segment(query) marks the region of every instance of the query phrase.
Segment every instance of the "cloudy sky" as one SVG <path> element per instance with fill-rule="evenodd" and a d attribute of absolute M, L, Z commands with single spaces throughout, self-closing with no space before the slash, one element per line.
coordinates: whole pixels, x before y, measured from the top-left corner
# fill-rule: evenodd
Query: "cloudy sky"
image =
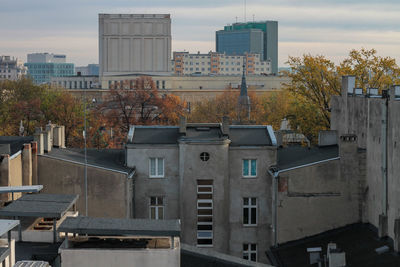
<path fill-rule="evenodd" d="M 98 62 L 98 13 L 170 13 L 172 18 L 172 51 L 208 52 L 215 49 L 215 31 L 230 23 L 244 21 L 244 0 L 90 0 L 1 0 L 0 11 L 0 55 L 11 55 L 26 60 L 26 54 L 34 52 L 50 52 L 67 54 L 68 61 L 80 65 Z M 283 66 L 289 56 L 299 56 L 305 53 L 325 55 L 337 63 L 346 57 L 350 49 L 375 48 L 381 56 L 391 56 L 400 62 L 400 0 L 383 0 L 379 1 L 363 0 L 247 0 L 246 16 L 248 21 L 254 20 L 277 20 L 279 24 L 279 65 Z"/>

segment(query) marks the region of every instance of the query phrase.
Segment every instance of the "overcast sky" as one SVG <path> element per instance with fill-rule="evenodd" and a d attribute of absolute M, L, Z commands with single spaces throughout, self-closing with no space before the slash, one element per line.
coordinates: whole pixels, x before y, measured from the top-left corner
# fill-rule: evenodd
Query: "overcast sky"
<path fill-rule="evenodd" d="M 67 60 L 79 66 L 98 62 L 98 13 L 170 13 L 172 20 L 172 51 L 208 52 L 215 49 L 215 31 L 223 28 L 224 25 L 244 20 L 244 0 L 90 0 L 1 0 L 0 9 L 0 55 L 16 56 L 26 61 L 26 53 L 39 52 L 62 53 L 67 55 Z M 381 56 L 391 56 L 400 62 L 400 1 L 394 0 L 372 1 L 368 0 L 247 0 L 246 16 L 248 21 L 257 20 L 277 20 L 279 35 L 279 66 L 283 66 L 289 56 L 299 56 L 305 53 L 322 54 L 338 63 L 347 56 L 350 49 L 375 48 Z"/>

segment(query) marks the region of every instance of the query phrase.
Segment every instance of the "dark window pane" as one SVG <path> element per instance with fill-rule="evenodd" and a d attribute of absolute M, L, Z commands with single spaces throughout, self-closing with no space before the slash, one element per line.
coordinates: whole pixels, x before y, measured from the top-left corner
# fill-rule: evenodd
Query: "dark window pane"
<path fill-rule="evenodd" d="M 256 208 L 252 208 L 251 211 L 251 224 L 256 224 Z"/>
<path fill-rule="evenodd" d="M 251 244 L 251 249 L 252 251 L 256 251 L 256 249 L 257 245 L 255 244 Z"/>
<path fill-rule="evenodd" d="M 211 192 L 212 188 L 210 187 L 199 187 L 198 190 L 198 192 Z"/>
<path fill-rule="evenodd" d="M 248 224 L 249 222 L 249 215 L 248 213 L 249 209 L 245 208 L 243 211 L 243 222 L 244 224 Z"/>
<path fill-rule="evenodd" d="M 211 208 L 212 207 L 212 203 L 198 203 L 198 207 L 210 207 Z"/>
<path fill-rule="evenodd" d="M 212 209 L 200 209 L 202 210 L 198 210 L 198 215 L 212 215 Z"/>
<path fill-rule="evenodd" d="M 248 205 L 249 201 L 248 198 L 244 198 L 243 202 L 244 200 L 244 205 Z"/>
<path fill-rule="evenodd" d="M 255 263 L 256 259 L 256 253 L 251 253 L 251 261 L 254 261 Z"/>
<path fill-rule="evenodd" d="M 197 183 L 199 185 L 212 185 L 213 183 L 213 181 L 211 180 L 198 180 Z"/>
<path fill-rule="evenodd" d="M 212 194 L 198 194 L 197 197 L 198 195 L 198 199 L 212 199 Z"/>
<path fill-rule="evenodd" d="M 198 222 L 212 222 L 212 216 L 201 216 L 203 217 L 198 217 Z"/>
<path fill-rule="evenodd" d="M 212 225 L 198 225 L 197 228 L 199 230 L 212 230 Z"/>
<path fill-rule="evenodd" d="M 202 245 L 212 245 L 212 239 L 197 239 L 197 244 Z"/>
<path fill-rule="evenodd" d="M 251 198 L 251 203 L 252 205 L 256 205 L 256 201 L 257 202 L 256 198 Z"/>
<path fill-rule="evenodd" d="M 247 251 L 248 249 L 248 244 L 243 244 L 243 251 Z"/>

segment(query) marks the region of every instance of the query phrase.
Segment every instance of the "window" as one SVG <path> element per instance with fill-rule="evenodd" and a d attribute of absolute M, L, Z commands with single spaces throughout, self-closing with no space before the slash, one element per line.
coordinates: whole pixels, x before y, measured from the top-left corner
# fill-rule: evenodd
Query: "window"
<path fill-rule="evenodd" d="M 243 244 L 243 259 L 256 262 L 257 260 L 257 244 Z"/>
<path fill-rule="evenodd" d="M 256 177 L 257 175 L 257 160 L 255 159 L 243 159 L 243 169 L 242 173 L 243 177 Z"/>
<path fill-rule="evenodd" d="M 203 247 L 213 247 L 213 202 L 212 198 L 213 194 L 213 180 L 198 180 L 197 183 L 197 245 Z"/>
<path fill-rule="evenodd" d="M 257 198 L 243 198 L 243 225 L 248 226 L 253 226 L 257 225 Z"/>
<path fill-rule="evenodd" d="M 150 158 L 149 163 L 149 176 L 151 177 L 160 178 L 164 177 L 164 159 L 162 158 Z"/>
<path fill-rule="evenodd" d="M 208 161 L 210 157 L 209 153 L 205 152 L 202 152 L 200 155 L 200 159 L 203 161 Z"/>
<path fill-rule="evenodd" d="M 150 208 L 149 212 L 150 216 L 149 215 L 150 219 L 160 220 L 164 219 L 164 204 L 163 197 L 157 196 L 152 196 L 154 197 L 150 197 Z"/>

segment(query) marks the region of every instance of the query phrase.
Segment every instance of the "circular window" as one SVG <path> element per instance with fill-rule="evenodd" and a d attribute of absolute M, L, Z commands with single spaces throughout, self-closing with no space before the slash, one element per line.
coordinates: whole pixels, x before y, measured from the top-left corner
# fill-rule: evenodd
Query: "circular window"
<path fill-rule="evenodd" d="M 205 152 L 202 152 L 200 155 L 200 159 L 203 161 L 208 161 L 210 157 L 209 153 Z"/>

